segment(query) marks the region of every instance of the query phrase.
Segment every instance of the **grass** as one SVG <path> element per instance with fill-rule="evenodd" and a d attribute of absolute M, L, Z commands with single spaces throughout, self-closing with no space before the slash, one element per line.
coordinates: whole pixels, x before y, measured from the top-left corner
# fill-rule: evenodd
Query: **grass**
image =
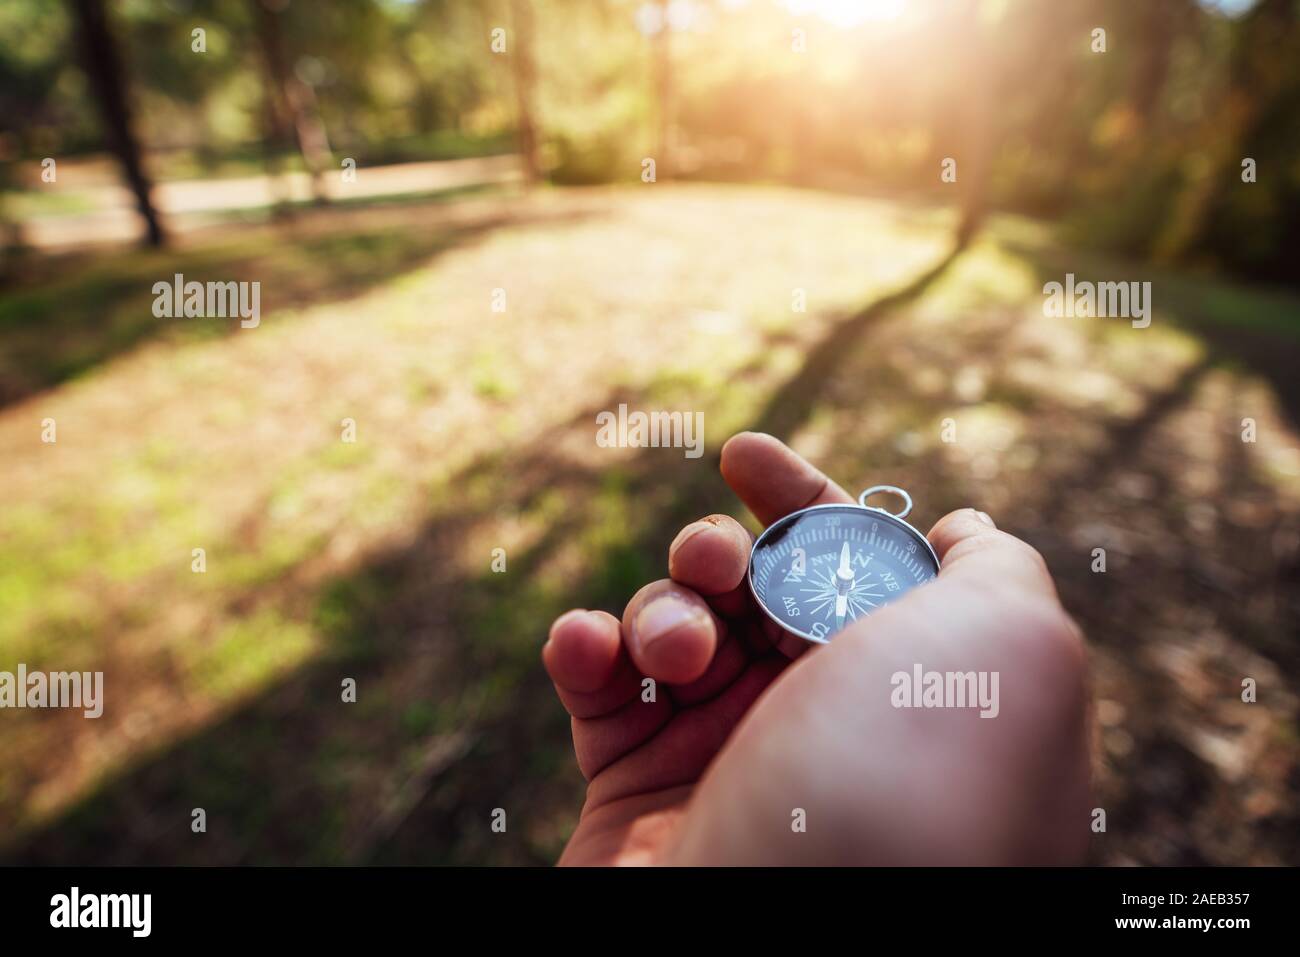
<path fill-rule="evenodd" d="M 978 503 L 1042 549 L 1056 569 L 1064 597 L 1096 641 L 1098 694 L 1127 708 L 1127 751 L 1112 727 L 1098 773 L 1104 796 L 1168 811 L 1174 799 L 1132 797 L 1133 769 L 1199 728 L 1230 722 L 1149 653 L 1162 633 L 1201 634 L 1189 608 L 1215 615 L 1234 655 L 1256 655 L 1287 675 L 1269 555 L 1242 551 L 1266 527 L 1292 527 L 1300 513 L 1300 475 L 1289 467 L 1297 443 L 1285 380 L 1246 348 L 1229 356 L 1211 347 L 1214 330 L 1250 334 L 1286 357 L 1300 310 L 1285 294 L 1162 274 L 1159 319 L 1146 331 L 1099 319 L 1053 323 L 1042 316 L 1040 287 L 1061 254 L 1024 223 L 999 224 L 922 289 L 855 325 L 862 310 L 944 258 L 951 223 L 884 203 L 773 189 L 657 186 L 647 189 L 544 192 L 523 200 L 481 195 L 421 206 L 329 211 L 329 229 L 289 236 L 269 227 L 174 254 L 119 253 L 79 262 L 0 301 L 8 405 L 0 414 L 0 475 L 13 503 L 0 514 L 0 666 L 103 668 L 110 691 L 105 717 L 95 724 L 24 712 L 1 727 L 0 816 L 14 860 L 233 862 L 542 862 L 554 858 L 575 815 L 581 786 L 568 754 L 567 723 L 536 663 L 548 620 L 571 605 L 617 611 L 641 584 L 664 574 L 664 550 L 679 525 L 715 509 L 742 515 L 715 472 L 716 451 L 729 433 L 773 420 L 791 424 L 782 435 L 850 488 L 890 480 L 911 488 L 922 525 L 955 506 Z M 1161 847 L 1145 845 L 1141 825 L 1119 823 L 1098 859 L 1252 861 L 1281 856 L 1287 845 L 1239 807 L 1217 845 L 1202 830 L 1244 796 L 1224 777 L 1195 807 L 1178 806 L 1182 828 Z M 254 331 L 157 321 L 148 313 L 151 281 L 170 274 L 263 281 L 263 325 Z M 678 449 L 597 449 L 594 416 L 619 405 L 704 412 L 708 455 L 688 461 Z M 1105 541 L 1142 574 L 1100 581 L 1086 570 L 1094 542 Z M 1295 767 L 1295 744 L 1272 734 L 1239 742 L 1282 769 Z M 173 826 L 201 805 L 216 822 L 206 843 Z M 1230 440 L 1246 410 L 1262 423 L 1256 448 Z M 496 841 L 484 822 L 493 806 L 511 809 L 511 833 Z M 1188 524 L 1184 503 L 1214 502 L 1210 531 Z M 42 446 L 37 423 L 47 413 L 59 421 L 59 443 Z M 1228 595 L 1195 585 L 1253 571 Z M 1284 703 L 1260 705 L 1275 727 L 1288 720 Z M 495 287 L 509 288 L 507 313 L 490 312 Z M 340 701 L 342 679 L 357 680 L 357 704 Z M 190 571 L 192 548 L 206 548 L 207 572 Z M 791 310 L 793 288 L 807 291 L 807 313 Z M 944 443 L 939 424 L 955 420 L 958 442 Z M 496 548 L 508 556 L 505 574 L 490 568 Z M 342 441 L 343 419 L 356 422 L 356 442 Z M 1283 772 L 1273 796 L 1295 797 Z"/>
<path fill-rule="evenodd" d="M 339 234 L 311 235 L 287 244 L 279 234 L 265 232 L 177 253 L 116 253 L 80 268 L 74 260 L 72 274 L 22 288 L 0 301 L 0 333 L 6 345 L 0 365 L 0 399 L 10 400 L 77 378 L 109 359 L 152 340 L 164 339 L 176 347 L 230 335 L 238 321 L 158 320 L 153 314 L 153 284 L 182 273 L 187 281 L 259 281 L 267 294 L 260 307 L 266 312 L 287 311 L 315 303 L 351 297 L 462 239 L 451 229 L 393 231 L 385 228 L 360 229 Z"/>

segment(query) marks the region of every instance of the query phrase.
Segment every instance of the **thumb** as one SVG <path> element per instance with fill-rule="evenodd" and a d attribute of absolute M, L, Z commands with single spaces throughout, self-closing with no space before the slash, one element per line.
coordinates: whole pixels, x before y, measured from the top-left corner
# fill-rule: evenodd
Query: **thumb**
<path fill-rule="evenodd" d="M 964 578 L 992 585 L 1009 585 L 1056 601 L 1057 595 L 1052 578 L 1044 560 L 1036 549 L 1012 535 L 997 529 L 992 519 L 985 513 L 969 507 L 950 513 L 939 520 L 930 531 L 928 538 L 941 562 L 940 577 L 945 578 Z"/>

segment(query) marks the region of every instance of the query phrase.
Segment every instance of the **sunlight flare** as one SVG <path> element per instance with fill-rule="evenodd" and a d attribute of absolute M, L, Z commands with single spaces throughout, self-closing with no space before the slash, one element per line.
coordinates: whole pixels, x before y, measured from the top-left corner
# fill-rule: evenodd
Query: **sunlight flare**
<path fill-rule="evenodd" d="M 814 14 L 834 26 L 840 28 L 853 28 L 868 22 L 892 21 L 898 19 L 906 10 L 908 0 L 788 0 L 787 9 L 797 15 Z"/>

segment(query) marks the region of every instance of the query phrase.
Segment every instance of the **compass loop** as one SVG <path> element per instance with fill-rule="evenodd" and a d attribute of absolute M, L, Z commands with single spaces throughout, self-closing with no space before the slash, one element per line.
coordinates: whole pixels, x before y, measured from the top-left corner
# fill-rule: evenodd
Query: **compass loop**
<path fill-rule="evenodd" d="M 862 507 L 885 512 L 903 520 L 912 510 L 913 504 L 910 495 L 902 488 L 890 485 L 877 485 L 864 490 L 857 500 Z M 885 508 L 868 505 L 868 498 L 881 493 L 889 493 L 901 499 L 903 503 L 902 511 L 892 512 Z"/>

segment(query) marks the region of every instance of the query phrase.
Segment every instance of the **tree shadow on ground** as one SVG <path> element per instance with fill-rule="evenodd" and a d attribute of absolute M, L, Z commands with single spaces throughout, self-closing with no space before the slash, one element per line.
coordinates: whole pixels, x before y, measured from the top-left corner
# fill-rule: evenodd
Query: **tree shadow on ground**
<path fill-rule="evenodd" d="M 1300 423 L 1300 384 L 1293 372 L 1300 347 L 1300 312 L 1293 297 L 1203 281 L 1074 254 L 1010 247 L 1036 271 L 1038 282 L 1062 281 L 1068 267 L 1080 280 L 1153 278 L 1155 322 L 1171 322 L 1198 342 L 1199 352 L 1162 385 L 1147 387 L 1136 412 L 1084 417 L 1037 402 L 1034 419 L 1062 430 L 1038 443 L 1077 447 L 1053 469 L 1016 489 L 1017 507 L 1002 526 L 1038 547 L 1053 570 L 1063 601 L 1089 637 L 1100 720 L 1095 799 L 1109 815 L 1108 831 L 1093 835 L 1094 862 L 1178 865 L 1300 861 L 1300 777 L 1293 731 L 1300 691 L 1300 588 L 1300 522 L 1240 435 L 1241 417 L 1261 412 L 1241 407 L 1232 393 L 1242 373 L 1264 377 L 1278 402 L 1282 428 Z M 1187 473 L 1199 466 L 1193 447 L 1213 448 L 1212 477 L 1218 496 L 1195 495 Z M 1242 679 L 1249 677 L 1270 689 L 1270 709 L 1242 702 Z M 997 354 L 999 333 L 968 349 L 973 354 Z M 1098 573 L 1096 549 L 1103 549 L 1111 566 Z M 1100 426 L 1102 441 L 1086 439 L 1088 429 Z M 1213 401 L 1216 380 L 1228 396 Z"/>
<path fill-rule="evenodd" d="M 692 462 L 659 448 L 596 463 L 573 440 L 588 442 L 596 412 L 649 399 L 620 390 L 533 439 L 477 461 L 445 486 L 453 491 L 411 538 L 311 595 L 289 596 L 328 638 L 324 655 L 195 735 L 143 760 L 48 826 L 22 837 L 6 856 L 24 863 L 550 863 L 576 820 L 583 788 L 570 752 L 568 721 L 538 663 L 549 620 L 570 606 L 619 610 L 639 585 L 664 574 L 666 548 L 680 525 L 712 512 L 736 512 L 736 503 L 711 460 Z M 1124 748 L 1105 747 L 1097 787 L 1111 827 L 1093 843 L 1095 861 L 1161 863 L 1250 862 L 1266 852 L 1295 861 L 1300 827 L 1293 800 L 1252 816 L 1235 802 L 1238 785 L 1193 746 L 1216 701 L 1230 701 L 1242 668 L 1277 667 L 1282 687 L 1296 692 L 1294 646 L 1274 630 L 1296 624 L 1294 561 L 1269 577 L 1269 556 L 1257 549 L 1250 565 L 1227 570 L 1226 559 L 1259 537 L 1251 527 L 1219 526 L 1207 544 L 1216 561 L 1172 549 L 1161 539 L 1191 540 L 1178 511 L 1158 501 L 1182 463 L 1167 453 L 1165 429 L 1213 367 L 1207 362 L 1190 365 L 1170 386 L 1151 390 L 1138 414 L 1104 421 L 1092 445 L 1059 431 L 1074 413 L 1040 404 L 1038 443 L 1069 443 L 1071 455 L 1043 465 L 998 520 L 1045 552 L 1067 606 L 1092 638 L 1098 693 L 1128 711 L 1127 719 L 1102 725 Z M 817 427 L 841 461 L 901 476 L 933 514 L 980 501 L 980 486 L 937 447 L 909 456 L 863 438 L 858 411 L 870 401 L 913 404 L 927 417 L 951 401 L 913 396 L 890 364 L 896 340 L 865 341 L 868 328 L 905 337 L 906 327 L 885 322 L 920 296 L 953 262 L 953 254 L 905 289 L 826 327 L 801 366 L 755 407 L 754 425 L 787 438 L 829 407 L 834 413 Z M 454 561 L 469 540 L 503 516 L 545 513 L 538 536 L 510 553 L 508 574 L 474 571 Z M 1007 318 L 965 331 L 958 350 L 991 357 L 994 382 L 1011 360 Z M 1205 653 L 1208 704 L 1190 700 L 1179 674 L 1164 666 L 1170 649 Z M 1178 616 L 1190 608 L 1210 618 L 1260 660 L 1242 664 L 1239 649 L 1203 638 Z M 1240 450 L 1226 445 L 1223 483 L 1263 497 Z M 1087 521 L 1105 522 L 1101 537 L 1123 574 L 1093 575 Z M 1152 472 L 1157 483 L 1134 501 L 1111 481 L 1119 468 Z M 1123 537 L 1124 525 L 1154 516 L 1151 534 Z M 340 681 L 356 678 L 358 703 L 340 702 Z M 190 832 L 192 809 L 207 811 L 208 833 Z M 489 827 L 497 808 L 508 813 L 505 834 Z M 1241 734 L 1253 743 L 1269 733 L 1243 723 Z M 1297 782 L 1281 780 L 1275 789 L 1294 799 Z"/>
<path fill-rule="evenodd" d="M 261 316 L 355 298 L 404 274 L 425 267 L 433 259 L 452 250 L 466 247 L 500 228 L 536 222 L 572 222 L 584 213 L 564 212 L 545 213 L 499 204 L 482 204 L 474 215 L 451 217 L 440 203 L 389 208 L 373 203 L 364 208 L 313 210 L 275 227 L 249 227 L 233 239 L 206 242 L 202 247 L 159 252 L 130 250 L 89 257 L 63 257 L 40 266 L 41 280 L 11 291 L 0 300 L 0 407 L 62 384 L 153 340 L 185 342 L 239 333 L 239 318 L 155 318 L 153 284 L 182 275 L 186 282 L 259 282 Z"/>
<path fill-rule="evenodd" d="M 1247 370 L 1266 378 L 1283 407 L 1292 428 L 1300 430 L 1300 375 L 1295 374 L 1300 350 L 1300 303 L 1290 290 L 1243 287 L 1145 265 L 1135 272 L 1133 265 L 1100 255 L 1045 245 L 1033 246 L 1007 241 L 1006 248 L 1033 266 L 1041 282 L 1063 282 L 1067 271 L 1076 274 L 1076 281 L 1151 281 L 1151 306 L 1158 314 L 1153 320 L 1169 319 L 1201 341 L 1217 365 Z"/>
<path fill-rule="evenodd" d="M 581 781 L 572 771 L 567 721 L 539 664 L 540 645 L 551 617 L 573 604 L 617 610 L 644 581 L 662 575 L 663 557 L 676 527 L 703 514 L 736 508 L 715 466 L 645 448 L 611 469 L 568 456 L 565 439 L 594 423 L 596 412 L 639 399 L 624 389 L 525 445 L 485 458 L 451 480 L 447 488 L 476 490 L 468 501 L 444 502 L 411 540 L 301 600 L 327 640 L 324 655 L 200 732 L 147 758 L 52 823 L 21 839 L 6 856 L 21 862 L 149 863 L 434 862 L 548 863 L 555 858 L 581 803 Z M 507 575 L 448 573 L 445 556 L 507 508 L 525 513 L 558 495 L 568 505 L 528 548 L 511 552 Z M 604 498 L 636 518 L 619 535 L 591 548 L 590 575 L 557 588 L 535 584 L 542 570 L 572 543 L 591 533 L 592 506 Z M 852 339 L 887 311 L 918 297 L 955 257 L 954 252 L 908 287 L 837 323 L 812 358 L 821 374 L 828 376 Z M 769 405 L 793 428 L 792 410 L 812 410 L 818 379 L 798 374 L 775 392 Z M 490 831 L 490 812 L 499 806 L 513 812 L 505 835 Z M 339 690 L 343 677 L 357 680 L 358 702 L 344 705 Z M 190 832 L 193 809 L 206 811 L 207 833 Z"/>

